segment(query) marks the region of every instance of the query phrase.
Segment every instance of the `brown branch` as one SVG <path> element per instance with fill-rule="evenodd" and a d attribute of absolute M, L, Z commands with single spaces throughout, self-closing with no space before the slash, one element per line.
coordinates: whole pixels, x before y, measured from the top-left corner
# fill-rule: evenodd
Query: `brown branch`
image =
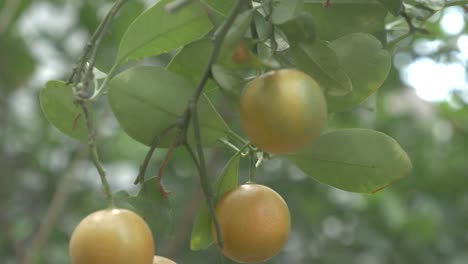
<path fill-rule="evenodd" d="M 170 193 L 169 191 L 166 191 L 161 182 L 164 170 L 168 163 L 172 155 L 173 151 L 177 146 L 176 144 L 172 143 L 164 159 L 159 168 L 158 175 L 156 178 L 157 180 L 158 189 L 161 194 L 163 198 L 167 199 Z"/>
<path fill-rule="evenodd" d="M 78 113 L 75 117 L 72 124 L 72 129 L 73 131 L 76 127 L 78 123 L 80 116 L 81 118 L 81 113 Z"/>
<path fill-rule="evenodd" d="M 134 184 L 143 183 L 144 181 L 145 173 L 149 163 L 155 150 L 159 144 L 160 139 L 163 137 L 171 130 L 177 125 L 173 124 L 165 128 L 159 135 L 155 136 L 149 150 L 145 156 L 143 163 L 140 166 L 139 173 L 134 182 Z"/>

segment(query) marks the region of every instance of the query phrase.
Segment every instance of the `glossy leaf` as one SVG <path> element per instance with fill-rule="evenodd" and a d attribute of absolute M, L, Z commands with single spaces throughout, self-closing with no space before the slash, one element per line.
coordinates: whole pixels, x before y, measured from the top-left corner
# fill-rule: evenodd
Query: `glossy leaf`
<path fill-rule="evenodd" d="M 308 175 L 320 182 L 346 191 L 364 193 L 373 193 L 382 189 L 408 174 L 412 168 L 411 162 L 407 154 L 395 140 L 383 133 L 367 129 L 344 129 L 327 133 L 323 135 L 312 145 L 296 153 L 289 155 L 289 159 L 299 168 Z"/>
<path fill-rule="evenodd" d="M 211 228 L 212 223 L 208 208 L 205 202 L 201 207 L 198 214 L 196 218 L 192 229 L 190 245 L 191 250 L 199 250 L 203 249 L 207 247 L 213 242 Z M 217 180 L 214 189 L 214 197 L 215 205 L 217 200 L 223 196 L 223 194 L 237 187 L 238 183 L 238 170 L 240 158 L 240 153 L 237 153 L 230 159 L 224 168 Z"/>
<path fill-rule="evenodd" d="M 335 96 L 327 96 L 327 104 L 330 112 L 348 111 L 362 102 L 372 94 L 383 84 L 389 73 L 391 66 L 391 56 L 387 51 L 382 48 L 382 44 L 376 38 L 369 34 L 357 33 L 353 33 L 340 38 L 330 43 L 330 47 L 337 53 L 340 68 L 348 75 L 352 82 L 353 88 L 352 92 L 344 96 L 337 97 Z"/>
<path fill-rule="evenodd" d="M 305 10 L 313 15 L 316 26 L 317 37 L 320 39 L 331 41 L 348 34 L 360 32 L 373 34 L 379 38 L 382 42 L 386 42 L 385 23 L 385 18 L 387 14 L 387 10 L 375 0 L 332 0 L 332 7 L 323 7 L 323 0 L 305 0 Z"/>
<path fill-rule="evenodd" d="M 303 11 L 302 13 L 297 16 L 293 19 L 292 19 L 278 26 L 283 32 L 286 36 L 290 45 L 293 45 L 299 42 L 310 41 L 314 41 L 316 33 L 315 32 L 315 27 L 312 15 Z"/>
<path fill-rule="evenodd" d="M 87 140 L 87 130 L 84 118 L 81 109 L 74 104 L 74 94 L 71 85 L 67 85 L 62 81 L 50 80 L 40 92 L 40 104 L 43 112 L 48 121 L 64 134 L 84 142 Z"/>
<path fill-rule="evenodd" d="M 202 39 L 191 43 L 185 46 L 174 56 L 169 64 L 166 69 L 188 80 L 194 85 L 198 85 L 209 59 L 213 46 L 211 39 Z M 217 88 L 216 84 L 210 79 L 209 79 L 203 91 L 207 94 Z"/>
<path fill-rule="evenodd" d="M 291 47 L 291 51 L 294 56 L 294 60 L 299 68 L 314 78 L 324 90 L 326 95 L 333 96 L 342 96 L 351 92 L 353 88 L 351 81 L 347 74 L 339 67 L 338 58 L 334 51 L 330 48 L 326 42 L 322 41 L 316 41 L 312 43 L 301 43 L 296 46 Z"/>
<path fill-rule="evenodd" d="M 237 98 L 240 96 L 240 92 L 245 83 L 242 77 L 236 71 L 228 69 L 220 65 L 216 64 L 212 66 L 212 73 L 213 77 L 216 81 L 221 89 L 228 94 L 233 96 Z"/>
<path fill-rule="evenodd" d="M 214 10 L 216 11 L 224 16 L 226 16 L 234 5 L 235 1 L 233 0 L 221 0 L 223 1 L 217 0 L 203 0 L 203 2 L 204 2 Z"/>
<path fill-rule="evenodd" d="M 134 60 L 156 55 L 173 50 L 198 39 L 209 31 L 213 27 L 206 13 L 203 9 L 203 5 L 196 1 L 194 1 L 188 6 L 177 12 L 173 13 L 166 12 L 165 6 L 171 0 L 162 0 L 140 15 L 130 26 L 121 41 L 117 57 L 117 63 L 120 64 L 130 60 Z"/>
<path fill-rule="evenodd" d="M 207 63 L 213 47 L 212 41 L 208 39 L 202 39 L 191 43 L 185 46 L 173 57 L 171 61 L 167 67 L 168 70 L 181 76 L 190 81 L 194 84 L 198 83 L 204 71 L 204 67 Z"/>
<path fill-rule="evenodd" d="M 119 74 L 110 81 L 108 97 L 113 112 L 124 131 L 132 138 L 148 146 L 153 142 L 153 139 L 168 127 L 176 122 L 178 117 L 181 116 L 186 106 L 194 91 L 194 85 L 185 79 L 160 67 L 144 66 L 132 68 Z M 224 121 L 206 97 L 202 95 L 198 105 L 198 109 L 201 120 L 200 125 L 202 137 L 202 143 L 206 146 L 212 146 L 216 144 L 218 138 L 225 136 L 225 132 L 228 128 Z M 175 131 L 173 130 L 165 136 L 161 138 L 160 147 L 168 147 L 175 137 Z M 188 134 L 188 138 L 189 142 L 193 142 L 193 134 L 190 128 Z"/>
<path fill-rule="evenodd" d="M 400 0 L 378 0 L 389 12 L 396 16 L 399 15 L 400 12 L 402 8 L 402 1 Z"/>
<path fill-rule="evenodd" d="M 294 19 L 303 9 L 303 0 L 278 0 L 275 5 L 272 15 L 272 22 L 275 24 L 282 24 L 286 22 L 287 21 Z"/>

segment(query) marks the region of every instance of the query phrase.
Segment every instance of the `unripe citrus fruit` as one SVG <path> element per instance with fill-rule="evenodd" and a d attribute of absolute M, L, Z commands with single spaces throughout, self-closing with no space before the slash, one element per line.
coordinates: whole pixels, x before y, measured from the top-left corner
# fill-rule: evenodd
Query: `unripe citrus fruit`
<path fill-rule="evenodd" d="M 70 243 L 71 264 L 102 264 L 106 263 L 113 264 L 126 264 L 130 263 L 141 264 L 152 264 L 154 253 L 154 243 L 151 231 L 146 223 L 140 216 L 133 212 L 125 209 L 107 209 L 94 212 L 83 219 L 78 225 L 73 232 Z"/>
<path fill-rule="evenodd" d="M 294 151 L 311 143 L 318 138 L 327 118 L 327 109 L 325 99 L 320 87 L 314 79 L 301 71 L 290 69 L 284 69 L 266 73 L 258 77 L 248 84 L 240 100 L 240 115 L 242 125 L 251 142 L 263 150 L 272 153 L 286 153 Z"/>
<path fill-rule="evenodd" d="M 233 260 L 242 263 L 256 263 L 265 261 L 276 255 L 283 246 L 288 238 L 290 227 L 290 215 L 287 205 L 281 196 L 273 190 L 265 186 L 256 184 L 244 184 L 227 193 L 218 201 L 215 209 L 215 213 L 219 222 L 222 238 L 224 243 L 223 248 L 223 254 Z M 217 241 L 216 232 L 213 224 L 212 229 L 213 238 Z"/>
<path fill-rule="evenodd" d="M 246 63 L 251 59 L 251 55 L 249 50 L 245 44 L 244 42 L 239 42 L 236 46 L 234 53 L 232 57 L 232 61 L 236 64 L 241 64 Z"/>

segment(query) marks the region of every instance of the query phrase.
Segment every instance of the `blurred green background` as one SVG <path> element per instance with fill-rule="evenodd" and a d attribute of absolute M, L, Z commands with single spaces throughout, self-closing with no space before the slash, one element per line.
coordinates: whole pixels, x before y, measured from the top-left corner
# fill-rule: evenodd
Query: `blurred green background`
<path fill-rule="evenodd" d="M 391 263 L 468 264 L 468 93 L 467 72 L 468 50 L 467 16 L 461 7 L 451 7 L 432 16 L 428 25 L 431 35 L 414 35 L 401 42 L 394 52 L 394 66 L 388 79 L 379 92 L 353 111 L 330 116 L 328 128 L 363 127 L 379 130 L 395 138 L 410 155 L 415 167 L 410 176 L 373 195 L 364 195 L 345 192 L 320 184 L 306 176 L 284 159 L 275 159 L 265 162 L 258 173 L 256 180 L 277 190 L 289 204 L 292 218 L 292 231 L 288 242 L 280 254 L 267 263 L 318 263 L 383 264 Z M 38 249 L 37 261 L 28 263 L 68 263 L 68 240 L 73 229 L 84 216 L 106 205 L 100 186 L 99 176 L 86 156 L 86 147 L 62 134 L 47 122 L 40 110 L 38 93 L 47 80 L 67 78 L 85 42 L 112 4 L 106 0 L 0 0 L 0 264 L 27 263 L 32 248 Z M 157 254 L 169 257 L 180 263 L 215 263 L 216 255 L 213 245 L 207 250 L 196 252 L 189 251 L 191 225 L 202 200 L 195 168 L 184 151 L 176 150 L 165 171 L 164 184 L 172 192 L 170 198 L 172 219 L 166 219 L 166 214 L 155 205 L 154 214 L 160 233 L 156 237 Z M 138 188 L 132 184 L 148 148 L 130 139 L 121 131 L 105 100 L 100 100 L 96 110 L 99 121 L 98 146 L 114 192 L 124 190 L 134 195 Z M 118 16 L 100 51 L 97 66 L 105 72 L 113 61 L 122 33 L 136 16 L 155 1 L 135 1 L 129 2 Z M 225 149 L 207 150 L 207 163 L 210 175 L 214 177 L 221 171 L 231 152 Z M 240 131 L 236 120 L 237 112 L 220 95 L 216 103 L 230 125 Z M 157 150 L 147 175 L 155 175 L 166 150 Z M 387 27 L 390 41 L 401 23 L 389 16 Z M 240 178 L 245 181 L 247 174 L 247 162 L 243 161 Z M 166 64 L 171 56 L 166 55 L 153 59 L 159 63 Z"/>

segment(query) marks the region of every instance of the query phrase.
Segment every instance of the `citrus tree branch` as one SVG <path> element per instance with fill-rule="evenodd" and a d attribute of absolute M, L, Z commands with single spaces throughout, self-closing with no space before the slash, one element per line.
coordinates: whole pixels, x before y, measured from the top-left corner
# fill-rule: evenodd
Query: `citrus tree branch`
<path fill-rule="evenodd" d="M 141 166 L 140 165 L 139 173 L 134 182 L 134 184 L 143 183 L 146 171 L 152 156 L 153 155 L 155 150 L 159 144 L 161 138 L 176 126 L 174 123 L 163 130 L 159 135 L 155 136 L 149 150 L 148 151 Z"/>
<path fill-rule="evenodd" d="M 96 168 L 100 177 L 104 194 L 105 194 L 110 206 L 113 206 L 114 202 L 110 186 L 106 178 L 106 173 L 100 161 L 96 144 L 96 132 L 94 127 L 94 123 L 92 118 L 92 114 L 88 107 L 88 102 L 89 98 L 88 94 L 89 90 L 89 85 L 94 78 L 93 73 L 93 69 L 96 61 L 97 51 L 101 43 L 104 36 L 108 30 L 113 19 L 120 9 L 128 0 L 118 0 L 112 7 L 102 22 L 101 22 L 84 49 L 83 54 L 74 68 L 70 77 L 67 83 L 73 83 L 73 90 L 75 95 L 76 103 L 82 109 L 88 132 L 88 146 L 91 160 Z"/>
<path fill-rule="evenodd" d="M 206 202 L 208 204 L 209 212 L 213 221 L 217 235 L 217 239 L 219 247 L 223 248 L 223 241 L 221 236 L 219 223 L 216 218 L 214 208 L 215 207 L 213 193 L 211 186 L 209 182 L 207 174 L 204 154 L 201 139 L 200 132 L 198 111 L 196 109 L 193 115 L 193 119 L 194 133 L 196 140 L 197 138 L 196 144 L 196 148 L 198 156 L 199 162 L 199 167 L 200 183 L 205 196 Z"/>
<path fill-rule="evenodd" d="M 408 25 L 409 29 L 409 33 L 412 33 L 410 34 L 417 32 L 424 34 L 430 34 L 430 33 L 427 29 L 418 27 L 413 23 L 412 19 L 406 11 L 406 10 L 403 4 L 400 14 L 405 20 Z M 433 15 L 434 11 L 432 11 L 430 15 L 431 16 Z"/>
<path fill-rule="evenodd" d="M 179 127 L 176 140 L 176 144 L 184 143 L 187 149 L 191 149 L 187 142 L 187 131 L 193 116 L 193 124 L 195 140 L 196 151 L 198 155 L 198 162 L 196 162 L 199 173 L 202 189 L 209 208 L 210 215 L 215 226 L 218 241 L 218 245 L 222 248 L 223 244 L 222 238 L 220 233 L 219 224 L 214 213 L 214 205 L 211 185 L 209 183 L 208 177 L 206 174 L 205 159 L 202 145 L 197 107 L 199 99 L 207 82 L 211 75 L 211 69 L 217 58 L 220 52 L 224 39 L 232 25 L 235 19 L 242 9 L 246 1 L 242 0 L 237 0 L 234 6 L 231 10 L 226 19 L 219 29 L 215 32 L 213 40 L 213 48 L 200 80 L 192 97 L 189 101 L 182 117 Z M 189 151 L 195 162 L 196 158 L 193 151 Z"/>
<path fill-rule="evenodd" d="M 114 205 L 113 195 L 112 194 L 111 189 L 106 177 L 106 173 L 99 159 L 96 143 L 96 133 L 92 119 L 90 115 L 90 112 L 85 101 L 78 102 L 84 113 L 84 115 L 88 132 L 88 146 L 90 154 L 90 157 L 93 163 L 97 170 L 101 180 L 102 185 L 102 189 L 107 199 L 110 206 Z"/>
<path fill-rule="evenodd" d="M 75 79 L 75 87 L 81 79 L 81 75 L 85 69 L 87 61 L 91 54 L 93 52 L 92 61 L 95 61 L 96 57 L 96 51 L 102 39 L 106 32 L 109 28 L 113 17 L 117 14 L 120 9 L 128 0 L 118 0 L 114 5 L 109 11 L 102 22 L 98 26 L 96 30 L 92 35 L 90 39 L 85 46 L 84 51 L 77 64 L 73 69 L 72 73 L 67 83 L 72 83 Z M 88 67 L 91 68 L 92 72 L 92 67 Z"/>
<path fill-rule="evenodd" d="M 213 42 L 213 49 L 210 55 L 207 65 L 206 65 L 201 79 L 197 87 L 192 99 L 195 103 L 195 107 L 202 92 L 206 83 L 211 75 L 211 67 L 215 62 L 218 56 L 221 49 L 222 44 L 226 35 L 233 23 L 235 19 L 242 9 L 243 6 L 246 1 L 241 0 L 237 0 L 235 5 L 230 12 L 223 25 L 215 32 Z"/>
<path fill-rule="evenodd" d="M 431 32 L 424 28 L 419 27 L 414 24 L 412 19 L 409 14 L 408 14 L 404 5 L 403 4 L 401 12 L 400 10 L 400 15 L 405 21 L 409 28 L 408 32 L 407 32 L 391 41 L 388 43 L 387 48 L 392 54 L 397 46 L 398 43 L 404 39 L 416 33 L 419 33 L 427 35 L 431 34 Z M 423 20 L 424 22 L 432 16 L 435 12 L 434 10 L 423 9 L 429 12 L 429 15 L 425 16 Z"/>

